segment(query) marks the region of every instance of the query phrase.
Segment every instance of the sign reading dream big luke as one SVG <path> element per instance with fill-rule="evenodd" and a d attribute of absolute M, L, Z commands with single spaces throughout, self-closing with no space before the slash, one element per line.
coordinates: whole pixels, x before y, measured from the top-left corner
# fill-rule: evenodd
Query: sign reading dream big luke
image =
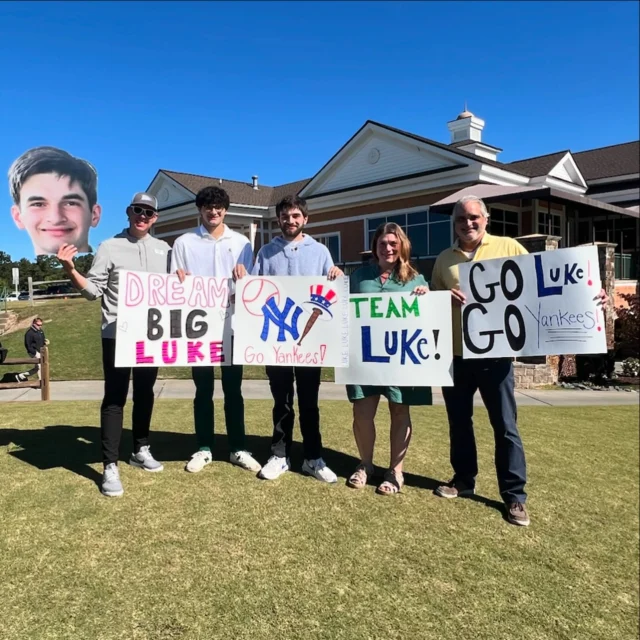
<path fill-rule="evenodd" d="M 336 370 L 336 383 L 347 384 L 407 386 L 452 386 L 452 358 L 451 297 L 449 292 L 432 292 L 419 296 L 408 293 L 352 294 L 350 298 L 350 355 L 348 368 Z"/>
<path fill-rule="evenodd" d="M 115 367 L 202 366 L 231 365 L 231 325 L 232 311 L 230 293 L 231 280 L 223 278 L 188 276 L 182 284 L 176 275 L 127 271 L 119 271 L 120 293 L 118 303 Z"/>
<path fill-rule="evenodd" d="M 237 281 L 234 328 L 234 364 L 259 365 L 346 367 L 349 361 L 348 278 L 342 276 L 331 282 L 324 276 L 313 277 L 296 276 L 292 277 L 245 277 Z"/>
<path fill-rule="evenodd" d="M 462 308 L 463 358 L 480 358 L 571 354 L 594 354 L 607 352 L 603 311 L 597 299 L 601 286 L 597 248 L 591 246 L 551 251 L 509 258 L 463 263 L 459 268 L 461 288 L 468 300 Z"/>

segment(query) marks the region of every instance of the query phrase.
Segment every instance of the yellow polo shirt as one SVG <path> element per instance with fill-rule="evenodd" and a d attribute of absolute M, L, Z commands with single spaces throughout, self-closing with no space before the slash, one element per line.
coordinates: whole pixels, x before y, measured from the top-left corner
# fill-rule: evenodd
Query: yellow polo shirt
<path fill-rule="evenodd" d="M 453 246 L 443 251 L 436 260 L 429 285 L 432 290 L 444 290 L 459 289 L 460 285 L 458 265 L 466 262 L 509 257 L 526 254 L 529 252 L 515 239 L 508 237 L 495 236 L 485 233 L 472 259 L 469 259 L 459 247 L 457 239 Z M 462 341 L 461 314 L 460 307 L 456 304 L 452 304 L 453 355 L 462 356 Z"/>

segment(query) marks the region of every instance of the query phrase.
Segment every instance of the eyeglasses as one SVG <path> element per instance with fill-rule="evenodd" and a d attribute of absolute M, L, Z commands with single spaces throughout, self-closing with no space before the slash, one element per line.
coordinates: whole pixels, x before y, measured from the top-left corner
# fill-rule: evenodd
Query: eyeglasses
<path fill-rule="evenodd" d="M 157 214 L 157 212 L 153 210 L 142 208 L 144 207 L 136 206 L 132 206 L 132 210 L 135 215 L 142 216 L 148 219 L 155 217 Z"/>

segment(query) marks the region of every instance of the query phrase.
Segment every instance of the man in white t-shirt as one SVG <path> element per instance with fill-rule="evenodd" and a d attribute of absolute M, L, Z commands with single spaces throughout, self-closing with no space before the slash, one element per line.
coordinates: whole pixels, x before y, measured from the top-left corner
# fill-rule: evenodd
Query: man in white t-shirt
<path fill-rule="evenodd" d="M 172 252 L 171 271 L 177 273 L 182 280 L 187 275 L 193 275 L 236 279 L 241 266 L 243 273 L 252 271 L 253 253 L 249 240 L 243 235 L 230 229 L 223 223 L 230 203 L 228 193 L 220 187 L 210 186 L 200 190 L 196 196 L 196 204 L 201 218 L 198 230 L 185 233 L 175 241 Z M 221 379 L 224 396 L 224 409 L 231 463 L 258 473 L 262 467 L 245 448 L 244 402 L 241 390 L 243 366 L 230 364 L 221 368 Z M 212 461 L 212 454 L 214 427 L 214 407 L 213 403 L 214 367 L 192 367 L 192 377 L 196 387 L 194 402 L 194 419 L 198 448 L 186 465 L 186 471 L 199 472 Z"/>

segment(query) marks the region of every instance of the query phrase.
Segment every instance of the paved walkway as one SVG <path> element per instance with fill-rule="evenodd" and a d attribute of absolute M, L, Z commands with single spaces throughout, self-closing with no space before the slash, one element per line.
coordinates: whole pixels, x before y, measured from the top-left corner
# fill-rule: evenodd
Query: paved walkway
<path fill-rule="evenodd" d="M 518 406 L 570 406 L 603 405 L 639 405 L 640 398 L 637 392 L 562 390 L 525 390 L 516 392 Z M 72 400 L 101 400 L 103 393 L 103 381 L 89 381 L 51 382 L 51 397 L 53 401 Z M 194 385 L 191 380 L 159 380 L 155 385 L 156 397 L 162 399 L 194 399 Z M 12 390 L 2 389 L 0 393 L 0 402 L 27 402 L 40 400 L 40 389 L 18 389 Z M 271 399 L 268 382 L 263 380 L 243 380 L 243 394 L 246 399 Z M 320 400 L 346 400 L 344 386 L 326 382 L 321 384 Z M 444 405 L 440 388 L 434 388 L 434 405 Z M 215 398 L 221 398 L 222 391 L 220 382 L 216 380 Z M 482 403 L 479 395 L 475 396 L 475 404 L 481 407 Z"/>

